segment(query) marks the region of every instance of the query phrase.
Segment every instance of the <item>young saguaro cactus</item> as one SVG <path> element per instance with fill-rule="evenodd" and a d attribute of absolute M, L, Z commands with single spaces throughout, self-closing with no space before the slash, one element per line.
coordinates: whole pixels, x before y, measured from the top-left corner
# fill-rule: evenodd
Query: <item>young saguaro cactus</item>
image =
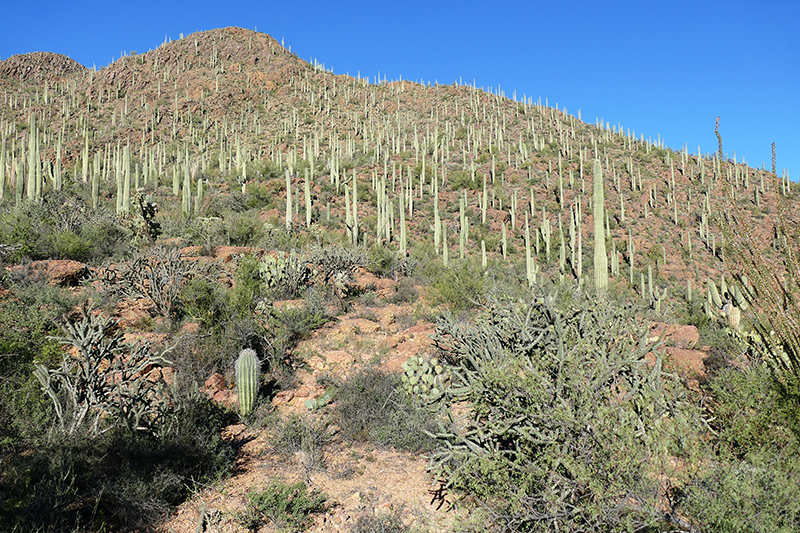
<path fill-rule="evenodd" d="M 248 348 L 241 350 L 238 357 L 235 365 L 237 388 L 241 416 L 245 416 L 252 412 L 254 406 L 260 383 L 260 362 L 254 350 Z"/>

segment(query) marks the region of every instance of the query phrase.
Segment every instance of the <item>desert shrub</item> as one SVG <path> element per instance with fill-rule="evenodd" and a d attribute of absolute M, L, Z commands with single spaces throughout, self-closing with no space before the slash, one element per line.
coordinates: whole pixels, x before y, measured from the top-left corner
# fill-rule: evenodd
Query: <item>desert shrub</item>
<path fill-rule="evenodd" d="M 176 505 L 189 496 L 195 483 L 210 482 L 229 472 L 234 462 L 234 452 L 219 436 L 221 428 L 231 419 L 200 393 L 177 396 L 174 416 L 158 436 L 137 434 L 122 430 L 112 430 L 92 440 L 67 438 L 34 447 L 26 454 L 9 457 L 0 476 L 0 490 L 4 495 L 0 508 L 0 520 L 9 530 L 22 532 L 100 530 L 129 530 L 153 527 Z"/>
<path fill-rule="evenodd" d="M 766 363 L 756 362 L 743 366 L 723 365 L 704 382 L 711 402 L 713 432 L 704 468 L 699 471 L 697 477 L 681 493 L 680 510 L 702 530 L 719 532 L 796 531 L 800 525 L 800 500 L 796 488 L 800 482 L 800 443 L 792 428 L 797 411 L 791 400 L 793 396 L 783 393 Z"/>
<path fill-rule="evenodd" d="M 462 496 L 470 508 L 491 518 L 485 528 L 500 531 L 638 531 L 664 523 L 657 476 L 669 470 L 669 458 L 690 459 L 698 442 L 694 428 L 700 422 L 679 379 L 662 371 L 659 358 L 649 365 L 644 356 L 654 348 L 645 342 L 646 328 L 636 320 L 633 308 L 579 293 L 540 297 L 525 304 L 497 304 L 475 321 L 464 322 L 444 316 L 438 325 L 435 341 L 452 372 L 452 385 L 444 393 L 461 418 L 452 413 L 437 434 L 442 446 L 432 455 L 432 468 L 447 490 Z"/>
<path fill-rule="evenodd" d="M 417 301 L 419 296 L 419 292 L 415 285 L 414 279 L 405 277 L 400 279 L 396 288 L 396 292 L 390 296 L 389 295 L 388 301 L 393 304 L 411 303 Z"/>
<path fill-rule="evenodd" d="M 330 320 L 330 316 L 321 305 L 321 301 L 312 296 L 306 299 L 302 307 L 289 307 L 281 310 L 273 306 L 267 307 L 260 319 L 260 338 L 263 355 L 262 359 L 268 366 L 273 378 L 282 386 L 290 383 L 296 364 L 293 358 L 291 351 L 298 343 L 309 335 L 313 330 L 322 326 Z"/>
<path fill-rule="evenodd" d="M 179 250 L 160 247 L 138 252 L 130 260 L 118 265 L 106 264 L 102 270 L 102 278 L 108 291 L 115 297 L 134 298 L 143 298 L 151 301 L 157 313 L 170 318 L 178 314 L 181 301 L 180 295 L 185 284 L 195 276 L 206 274 L 212 268 L 207 264 L 202 264 L 196 261 L 185 260 Z"/>
<path fill-rule="evenodd" d="M 196 277 L 187 281 L 180 293 L 180 298 L 184 316 L 198 323 L 202 331 L 209 332 L 220 328 L 227 320 L 230 313 L 228 298 L 228 291 L 224 285 L 217 280 L 204 277 Z"/>
<path fill-rule="evenodd" d="M 442 269 L 436 274 L 431 283 L 430 290 L 431 302 L 435 305 L 442 305 L 455 312 L 463 312 L 481 305 L 486 292 L 485 282 L 479 264 L 469 260 L 463 260 Z"/>
<path fill-rule="evenodd" d="M 358 517 L 355 524 L 351 530 L 351 533 L 403 533 L 410 530 L 403 525 L 400 515 L 396 513 L 394 514 L 366 514 Z"/>
<path fill-rule="evenodd" d="M 242 316 L 252 315 L 255 310 L 265 295 L 266 289 L 264 285 L 260 262 L 256 257 L 251 254 L 246 254 L 239 260 L 234 277 L 234 285 L 229 294 L 229 304 L 233 313 Z"/>
<path fill-rule="evenodd" d="M 76 260 L 84 262 L 98 262 L 111 255 L 117 255 L 129 250 L 133 240 L 133 234 L 125 225 L 123 221 L 110 212 L 102 209 L 94 211 L 88 208 L 80 198 L 63 193 L 50 193 L 40 202 L 25 201 L 18 206 L 0 212 L 0 244 L 19 244 L 19 250 L 8 259 L 12 261 L 19 261 L 26 258 L 34 260 L 51 258 Z"/>
<path fill-rule="evenodd" d="M 58 333 L 57 319 L 74 307 L 76 300 L 68 290 L 51 286 L 36 276 L 25 275 L 24 270 L 9 277 L 8 283 L 9 289 L 0 295 L 0 328 L 0 454 L 26 443 L 43 440 L 53 414 L 51 405 L 41 393 L 38 382 L 32 373 L 37 363 L 53 366 L 61 360 L 62 352 L 59 342 L 49 337 Z"/>
<path fill-rule="evenodd" d="M 381 277 L 388 278 L 396 278 L 402 276 L 412 276 L 417 266 L 417 261 L 409 257 L 401 257 L 398 252 L 384 246 L 377 245 L 370 248 L 368 255 L 368 269 L 375 274 Z"/>
<path fill-rule="evenodd" d="M 383 445 L 414 452 L 430 451 L 435 441 L 425 432 L 436 431 L 435 416 L 421 404 L 415 401 L 405 393 L 397 375 L 384 373 L 374 369 L 365 369 L 346 380 L 334 386 L 334 420 L 346 438 L 356 441 L 374 442 Z"/>
<path fill-rule="evenodd" d="M 248 210 L 246 197 L 236 190 L 232 190 L 227 194 L 221 194 L 212 196 L 209 204 L 205 211 L 208 216 L 220 217 L 228 215 L 229 212 L 240 213 Z"/>
<path fill-rule="evenodd" d="M 295 365 L 291 356 L 291 349 L 310 332 L 324 324 L 330 319 L 323 302 L 313 291 L 305 292 L 303 304 L 297 307 L 278 308 L 270 304 L 269 297 L 273 295 L 264 282 L 259 260 L 250 255 L 244 255 L 241 260 L 234 277 L 234 287 L 228 291 L 220 282 L 206 278 L 196 278 L 188 282 L 181 292 L 187 316 L 200 324 L 200 334 L 192 340 L 194 356 L 189 358 L 178 358 L 178 364 L 206 376 L 209 372 L 229 370 L 236 353 L 245 346 L 255 350 L 274 379 L 287 384 L 291 379 Z"/>
<path fill-rule="evenodd" d="M 226 232 L 228 239 L 228 244 L 232 246 L 256 246 L 265 239 L 266 235 L 263 223 L 259 220 L 256 212 L 249 212 L 228 216 L 226 223 Z"/>
<path fill-rule="evenodd" d="M 285 196 L 285 192 L 283 192 L 283 198 L 278 194 L 274 186 L 258 183 L 252 183 L 247 186 L 245 196 L 245 204 L 248 209 L 267 210 L 279 207 L 279 204 Z"/>
<path fill-rule="evenodd" d="M 324 446 L 330 441 L 330 436 L 327 430 L 327 425 L 323 422 L 295 415 L 280 421 L 271 428 L 272 444 L 274 450 L 287 456 L 294 456 L 299 453 L 303 454 L 302 464 L 308 470 L 318 470 L 323 469 L 325 465 L 323 451 Z"/>
<path fill-rule="evenodd" d="M 322 512 L 326 509 L 325 503 L 328 499 L 325 495 L 316 490 L 309 491 L 304 483 L 288 484 L 274 479 L 264 490 L 251 492 L 248 496 L 248 505 L 240 521 L 251 530 L 256 530 L 263 522 L 269 522 L 275 525 L 278 531 L 288 533 L 299 533 L 305 531 L 313 522 L 312 514 Z"/>
<path fill-rule="evenodd" d="M 464 170 L 448 172 L 447 177 L 450 189 L 454 191 L 459 191 L 463 189 L 477 190 L 483 188 L 483 179 L 480 175 L 473 176 L 472 172 Z"/>

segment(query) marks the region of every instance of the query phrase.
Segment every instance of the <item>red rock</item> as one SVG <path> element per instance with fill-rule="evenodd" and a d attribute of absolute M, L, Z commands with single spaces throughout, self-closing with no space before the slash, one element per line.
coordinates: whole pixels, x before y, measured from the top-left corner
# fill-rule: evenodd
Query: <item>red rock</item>
<path fill-rule="evenodd" d="M 119 327 L 124 329 L 140 327 L 152 320 L 155 313 L 155 307 L 151 300 L 147 299 L 122 299 L 117 304 L 114 315 L 118 321 Z"/>
<path fill-rule="evenodd" d="M 287 310 L 300 309 L 304 307 L 306 303 L 304 299 L 294 299 L 290 300 L 281 300 L 273 301 L 272 305 L 279 310 Z"/>
<path fill-rule="evenodd" d="M 669 325 L 662 323 L 656 322 L 650 324 L 650 329 L 649 340 L 656 341 L 663 335 L 667 345 L 685 349 L 690 349 L 697 345 L 699 338 L 699 331 L 697 327 L 689 325 Z"/>
<path fill-rule="evenodd" d="M 228 263 L 232 261 L 234 255 L 245 254 L 252 254 L 256 251 L 254 248 L 248 247 L 221 246 L 216 248 L 215 253 L 215 258 L 223 262 Z"/>
<path fill-rule="evenodd" d="M 328 365 L 337 364 L 351 364 L 355 361 L 355 357 L 351 354 L 346 351 L 342 350 L 335 350 L 329 351 L 323 353 L 321 357 Z"/>
<path fill-rule="evenodd" d="M 215 392 L 211 395 L 211 399 L 219 404 L 230 408 L 234 408 L 238 407 L 238 396 L 234 391 L 230 390 L 224 390 Z"/>
<path fill-rule="evenodd" d="M 45 277 L 50 285 L 57 286 L 78 286 L 81 281 L 89 276 L 90 271 L 87 265 L 78 261 L 66 260 L 44 260 L 32 262 L 28 267 L 13 267 L 8 270 L 23 270 L 26 268 L 33 272 L 41 275 Z"/>
<path fill-rule="evenodd" d="M 200 326 L 199 323 L 189 322 L 182 325 L 181 330 L 182 334 L 198 334 L 200 330 Z"/>
<path fill-rule="evenodd" d="M 207 390 L 214 392 L 228 389 L 227 388 L 227 383 L 223 375 L 219 373 L 215 373 L 210 376 L 206 381 L 204 385 Z"/>
<path fill-rule="evenodd" d="M 279 391 L 273 398 L 271 403 L 274 405 L 281 405 L 290 403 L 294 397 L 293 391 L 288 390 Z"/>
<path fill-rule="evenodd" d="M 403 354 L 392 358 L 387 361 L 383 366 L 384 370 L 388 372 L 398 372 L 398 373 L 402 371 L 402 364 L 408 360 L 410 356 L 409 354 Z"/>
<path fill-rule="evenodd" d="M 202 246 L 197 245 L 195 246 L 190 246 L 179 249 L 181 256 L 186 257 L 199 257 L 203 249 Z"/>
<path fill-rule="evenodd" d="M 703 361 L 707 356 L 706 352 L 699 350 L 693 350 L 674 347 L 667 347 L 665 350 L 669 360 L 677 369 L 688 377 L 695 378 L 702 378 L 706 376 L 706 373 Z"/>

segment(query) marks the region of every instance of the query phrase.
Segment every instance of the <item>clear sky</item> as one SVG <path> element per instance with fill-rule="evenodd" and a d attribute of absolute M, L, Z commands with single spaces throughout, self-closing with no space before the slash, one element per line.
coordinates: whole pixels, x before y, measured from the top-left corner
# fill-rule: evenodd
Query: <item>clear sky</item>
<path fill-rule="evenodd" d="M 36 50 L 62 53 L 89 67 L 106 65 L 125 51 L 143 52 L 156 47 L 168 37 L 233 25 L 269 33 L 305 60 L 314 58 L 336 73 L 395 79 L 474 83 L 479 87 L 500 87 L 506 94 L 545 99 L 593 124 L 597 118 L 655 139 L 659 134 L 672 149 L 688 145 L 690 152 L 714 153 L 718 147 L 713 125 L 718 115 L 725 153 L 756 166 L 771 168 L 771 143 L 776 142 L 778 173 L 787 168 L 793 180 L 800 178 L 800 0 L 647 0 L 631 1 L 609 0 L 507 0 L 499 2 L 415 0 L 389 2 L 344 0 L 332 1 L 151 1 L 119 2 L 31 0 L 27 2 L 5 1 L 0 11 L 0 58 Z"/>

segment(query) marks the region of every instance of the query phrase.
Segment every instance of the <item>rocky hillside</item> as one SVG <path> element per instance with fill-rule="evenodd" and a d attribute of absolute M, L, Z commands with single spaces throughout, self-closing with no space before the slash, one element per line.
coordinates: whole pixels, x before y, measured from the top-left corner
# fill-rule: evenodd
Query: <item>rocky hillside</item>
<path fill-rule="evenodd" d="M 668 149 L 625 128 L 600 122 L 593 124 L 541 102 L 463 85 L 424 86 L 406 81 L 371 83 L 367 80 L 332 74 L 300 60 L 267 35 L 234 27 L 193 34 L 145 53 L 127 56 L 96 72 L 84 69 L 55 54 L 31 54 L 0 61 L 3 88 L 4 194 L 14 195 L 17 178 L 23 181 L 23 195 L 42 195 L 71 181 L 88 190 L 95 179 L 101 203 L 117 196 L 117 176 L 158 196 L 181 198 L 187 173 L 195 197 L 197 178 L 203 178 L 205 198 L 226 190 L 224 182 L 267 183 L 276 194 L 286 195 L 283 171 L 287 169 L 297 208 L 292 216 L 304 221 L 306 171 L 310 184 L 313 225 L 325 228 L 330 218 L 345 220 L 345 185 L 353 189 L 353 175 L 360 184 L 358 211 L 360 243 L 400 239 L 400 195 L 404 195 L 406 250 L 428 242 L 443 251 L 436 237 L 435 206 L 450 232 L 448 243 L 457 254 L 463 226 L 465 254 L 485 248 L 488 259 L 503 257 L 506 262 L 524 261 L 526 219 L 537 267 L 546 278 L 583 278 L 591 267 L 590 254 L 594 230 L 591 205 L 592 160 L 600 160 L 605 186 L 605 232 L 612 274 L 622 285 L 641 292 L 641 277 L 650 265 L 655 285 L 648 293 L 668 287 L 672 296 L 685 293 L 688 280 L 696 290 L 726 269 L 722 234 L 715 222 L 721 211 L 737 210 L 763 246 L 773 245 L 773 219 L 792 190 L 791 184 L 768 172 L 716 157 Z M 264 174 L 265 162 L 280 170 L 275 174 Z M 31 174 L 42 182 L 26 183 Z"/>
<path fill-rule="evenodd" d="M 531 511 L 546 492 L 570 511 L 547 518 L 553 530 L 563 530 L 562 515 L 593 529 L 572 497 L 603 507 L 602 491 L 634 472 L 612 499 L 601 519 L 636 531 L 672 523 L 679 531 L 698 531 L 706 513 L 690 507 L 741 473 L 737 461 L 768 440 L 794 446 L 790 424 L 758 419 L 766 435 L 726 436 L 747 409 L 725 410 L 740 402 L 779 405 L 774 389 L 748 384 L 725 388 L 728 373 L 760 367 L 735 334 L 746 288 L 728 239 L 739 236 L 764 259 L 762 272 L 779 272 L 789 226 L 798 219 L 795 183 L 725 156 L 670 149 L 623 126 L 585 120 L 539 100 L 485 88 L 339 76 L 299 59 L 270 36 L 236 27 L 192 34 L 92 71 L 55 52 L 27 54 L 0 60 L 0 259 L 9 264 L 0 280 L 0 314 L 20 327 L 0 330 L 0 422 L 3 459 L 14 463 L 0 479 L 11 495 L 0 511 L 25 518 L 32 531 L 97 523 L 144 531 L 259 531 L 312 529 L 319 531 L 451 531 L 467 517 L 521 529 L 546 519 Z M 53 409 L 35 393 L 55 382 L 64 351 L 55 340 L 65 322 L 112 316 L 114 324 L 96 335 L 144 341 L 167 355 L 127 376 L 146 390 L 157 382 L 174 389 L 144 420 L 179 420 L 140 439 L 138 417 L 123 446 L 97 429 L 114 417 L 101 413 L 89 434 L 96 440 L 55 442 L 25 420 L 53 419 Z M 242 348 L 255 349 L 266 375 L 256 377 L 259 408 L 240 417 L 234 363 Z M 464 477 L 447 491 L 427 468 L 462 453 L 475 452 L 483 479 Z M 527 500 L 480 492 L 482 482 L 515 492 L 516 475 L 546 487 Z M 269 515 L 262 497 L 286 489 L 278 505 L 309 504 L 296 519 Z M 644 331 L 635 359 L 609 362 L 602 381 L 584 369 L 625 352 Z M 610 469 L 606 481 L 586 483 L 570 469 L 597 463 Z M 577 385 L 554 384 L 551 397 L 532 401 L 551 377 L 570 367 Z M 546 413 L 530 431 L 531 411 L 513 412 L 521 405 L 565 410 L 558 425 Z M 72 472 L 99 472 L 63 488 L 53 453 Z M 774 460 L 792 472 L 768 472 L 755 486 L 798 477 L 790 462 Z M 594 287 L 608 275 L 606 290 L 620 307 L 596 305 Z M 469 400 L 436 387 L 470 381 L 476 392 Z M 155 479 L 163 494 L 146 499 L 139 479 Z M 520 309 L 537 335 L 512 329 Z M 114 456 L 131 471 L 108 472 L 104 458 Z M 48 508 L 75 511 L 46 522 Z M 453 327 L 434 342 L 436 321 Z M 564 301 L 540 296 L 561 287 Z M 543 450 L 553 443 L 567 443 L 550 457 Z M 730 466 L 730 477 L 702 477 Z M 557 367 L 536 367 L 551 356 L 559 361 Z M 166 474 L 146 470 L 157 460 Z M 449 506 L 466 493 L 459 511 Z"/>

